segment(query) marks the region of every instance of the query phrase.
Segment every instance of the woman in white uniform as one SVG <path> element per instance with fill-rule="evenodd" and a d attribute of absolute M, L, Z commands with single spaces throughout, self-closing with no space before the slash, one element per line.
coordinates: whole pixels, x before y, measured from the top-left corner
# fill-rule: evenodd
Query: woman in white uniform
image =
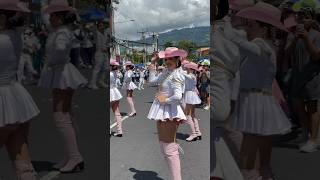
<path fill-rule="evenodd" d="M 185 78 L 185 89 L 184 93 L 183 102 L 186 104 L 185 109 L 185 114 L 187 117 L 187 122 L 185 123 L 189 124 L 192 134 L 185 140 L 189 142 L 192 141 L 201 140 L 201 133 L 198 120 L 195 116 L 195 105 L 200 104 L 201 104 L 201 101 L 197 93 L 196 87 L 197 83 L 197 78 L 194 71 L 198 71 L 198 66 L 195 62 L 191 62 L 184 65 L 185 70 L 186 68 L 187 74 L 184 74 Z"/>
<path fill-rule="evenodd" d="M 145 88 L 143 87 L 145 82 L 144 83 L 145 79 L 144 81 L 145 76 L 145 72 L 144 68 L 141 68 L 139 72 L 140 76 L 139 74 L 139 84 L 138 89 L 141 90 Z"/>
<path fill-rule="evenodd" d="M 117 88 L 117 76 L 118 72 L 119 64 L 116 60 L 112 59 L 111 58 L 110 64 L 111 68 L 110 75 L 110 104 L 114 114 L 116 123 L 117 123 L 117 132 L 113 134 L 114 136 L 118 137 L 122 137 L 123 131 L 122 133 L 122 128 L 121 115 L 119 109 L 119 101 L 122 97 L 121 93 L 120 92 Z"/>
<path fill-rule="evenodd" d="M 46 64 L 42 72 L 39 82 L 39 86 L 42 87 L 52 89 L 53 100 L 54 122 L 63 139 L 65 148 L 64 159 L 53 167 L 63 173 L 72 173 L 83 169 L 84 165 L 83 158 L 79 151 L 76 137 L 76 133 L 73 126 L 72 117 L 72 99 L 74 92 L 78 87 L 87 83 L 87 81 L 75 67 L 70 62 L 70 51 L 72 47 L 73 37 L 72 32 L 68 29 L 67 25 L 74 22 L 76 20 L 76 16 L 73 11 L 75 10 L 66 2 L 59 0 L 53 0 L 45 10 L 44 12 L 50 15 L 50 23 L 53 29 L 53 30 L 49 35 L 46 46 Z"/>
<path fill-rule="evenodd" d="M 272 135 L 284 134 L 290 131 L 291 125 L 285 114 L 282 110 L 279 104 L 272 94 L 272 85 L 276 72 L 276 53 L 272 47 L 271 32 L 271 28 L 277 28 L 286 32 L 286 29 L 281 22 L 281 12 L 278 8 L 266 3 L 260 2 L 252 7 L 246 8 L 237 13 L 237 16 L 248 19 L 246 30 L 248 36 L 248 40 L 241 38 L 232 30 L 230 21 L 226 20 L 225 32 L 228 39 L 237 44 L 241 52 L 247 56 L 247 60 L 240 70 L 240 91 L 238 100 L 236 104 L 235 113 L 236 118 L 233 118 L 231 123 L 233 127 L 243 133 L 243 140 L 240 155 L 240 167 L 244 176 L 252 170 L 258 168 L 261 178 L 270 180 L 274 179 L 271 169 Z M 258 155 L 259 159 L 259 167 L 255 167 L 255 160 Z"/>
<path fill-rule="evenodd" d="M 0 70 L 0 148 L 6 146 L 10 160 L 12 161 L 17 179 L 22 180 L 38 180 L 37 174 L 36 174 L 32 164 L 28 149 L 28 135 L 30 120 L 39 114 L 39 110 L 29 93 L 26 90 L 17 80 L 17 73 L 20 56 L 22 52 L 22 38 L 21 33 L 23 32 L 17 28 L 23 25 L 23 20 L 21 12 L 31 12 L 25 7 L 21 7 L 18 0 L 4 0 L 0 2 L 0 58 L 1 63 Z"/>
<path fill-rule="evenodd" d="M 132 80 L 134 76 L 133 67 L 134 69 L 134 65 L 129 61 L 125 63 L 126 72 L 125 73 L 123 83 L 123 90 L 124 88 L 127 92 L 127 102 L 131 111 L 128 115 L 130 117 L 136 116 L 136 112 L 133 100 L 133 91 L 138 88 L 137 87 Z"/>
<path fill-rule="evenodd" d="M 148 119 L 157 121 L 157 127 L 161 150 L 168 164 L 171 175 L 171 180 L 182 180 L 181 176 L 181 172 L 179 154 L 179 146 L 176 142 L 176 134 L 179 124 L 183 121 L 187 119 L 180 104 L 182 99 L 182 92 L 183 94 L 182 86 L 185 80 L 185 78 L 180 69 L 181 63 L 180 58 L 186 56 L 186 52 L 177 48 L 170 47 L 163 51 L 159 51 L 159 58 L 164 58 L 165 60 L 166 67 L 160 75 L 156 73 L 155 65 L 150 66 L 149 84 L 159 84 L 158 89 L 155 98 L 151 107 L 148 115 Z M 155 61 L 152 62 L 154 65 Z"/>

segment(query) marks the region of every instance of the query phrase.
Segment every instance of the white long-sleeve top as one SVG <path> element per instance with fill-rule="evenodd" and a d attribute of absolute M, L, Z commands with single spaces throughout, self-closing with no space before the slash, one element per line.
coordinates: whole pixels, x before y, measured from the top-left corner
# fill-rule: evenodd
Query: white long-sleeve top
<path fill-rule="evenodd" d="M 107 47 L 107 34 L 105 33 L 101 33 L 101 32 L 97 30 L 96 33 L 95 41 L 96 47 L 96 52 L 101 52 L 102 49 L 106 49 Z"/>
<path fill-rule="evenodd" d="M 196 76 L 193 74 L 184 74 L 185 78 L 185 91 L 194 91 L 196 90 L 197 80 Z"/>
<path fill-rule="evenodd" d="M 65 64 L 69 63 L 70 59 L 70 52 L 72 47 L 73 37 L 71 31 L 65 26 L 60 27 L 60 28 L 49 34 L 49 36 L 47 40 L 46 49 L 46 53 L 48 65 L 48 67 L 61 68 L 63 68 Z"/>
<path fill-rule="evenodd" d="M 16 75 L 18 67 L 18 64 L 22 50 L 22 39 L 21 32 L 14 30 L 6 30 L 8 31 L 1 32 L 0 35 L 0 65 L 1 63 L 0 70 L 0 86 L 9 84 L 13 81 L 16 81 Z"/>
<path fill-rule="evenodd" d="M 117 71 L 110 71 L 110 89 L 113 88 L 117 88 L 117 81 L 116 83 L 117 79 Z"/>
<path fill-rule="evenodd" d="M 125 73 L 123 82 L 126 84 L 129 84 L 132 80 L 132 76 L 133 78 L 134 74 L 132 70 L 127 70 L 129 71 L 125 71 L 127 72 Z"/>
<path fill-rule="evenodd" d="M 168 104 L 180 104 L 180 103 L 182 99 L 182 95 L 183 91 L 182 86 L 185 80 L 185 76 L 181 73 L 179 69 L 176 69 L 172 71 L 170 71 L 166 69 L 160 74 L 158 74 L 154 71 L 150 71 L 149 80 L 149 84 L 159 84 L 159 92 L 167 97 L 165 103 Z"/>

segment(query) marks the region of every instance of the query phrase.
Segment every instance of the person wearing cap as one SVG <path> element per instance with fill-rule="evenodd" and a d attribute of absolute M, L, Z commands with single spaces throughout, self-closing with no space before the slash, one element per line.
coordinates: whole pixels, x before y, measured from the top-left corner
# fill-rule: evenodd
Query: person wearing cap
<path fill-rule="evenodd" d="M 136 112 L 133 99 L 133 91 L 138 88 L 137 87 L 134 83 L 133 81 L 134 71 L 133 73 L 134 65 L 131 61 L 127 61 L 125 64 L 125 69 L 126 71 L 124 76 L 122 89 L 126 90 L 127 92 L 127 102 L 131 111 L 131 112 L 127 114 L 129 115 L 127 116 L 132 117 L 136 116 Z"/>
<path fill-rule="evenodd" d="M 117 132 L 114 133 L 113 136 L 118 137 L 122 137 L 123 133 L 122 128 L 121 116 L 119 108 L 119 102 L 122 97 L 121 93 L 120 92 L 117 88 L 117 84 L 116 79 L 117 81 L 117 76 L 119 65 L 119 64 L 116 60 L 112 59 L 110 61 L 110 107 L 111 107 L 115 117 L 115 120 L 117 124 Z"/>
<path fill-rule="evenodd" d="M 181 122 L 186 120 L 186 117 L 180 104 L 183 96 L 182 97 L 183 89 L 182 89 L 185 78 L 180 69 L 181 65 L 181 58 L 187 56 L 187 52 L 174 47 L 170 47 L 165 49 L 165 51 L 160 51 L 152 60 L 152 65 L 148 67 L 150 72 L 149 81 L 149 85 L 155 84 L 159 84 L 158 91 L 155 96 L 153 103 L 150 108 L 147 118 L 157 122 L 158 135 L 160 146 L 161 151 L 165 158 L 169 167 L 170 174 L 171 176 L 170 180 L 182 180 L 181 174 L 181 170 L 179 154 L 179 146 L 176 142 L 176 134 L 178 127 Z M 166 67 L 161 74 L 156 74 L 155 63 L 159 58 L 163 58 L 165 62 Z"/>
<path fill-rule="evenodd" d="M 189 142 L 193 141 L 200 140 L 201 140 L 202 135 L 200 130 L 199 123 L 198 119 L 195 116 L 195 105 L 200 104 L 201 104 L 201 101 L 197 93 L 196 87 L 197 85 L 197 79 L 194 71 L 198 71 L 198 66 L 195 62 L 191 62 L 186 64 L 182 67 L 184 67 L 188 73 L 184 74 L 185 78 L 185 89 L 183 97 L 183 101 L 186 105 L 184 109 L 185 114 L 187 118 L 186 124 L 187 123 L 190 127 L 191 131 L 191 135 L 185 140 Z"/>
<path fill-rule="evenodd" d="M 310 10 L 304 12 L 300 12 L 297 20 L 296 31 L 290 33 L 287 39 L 286 52 L 292 59 L 292 67 L 290 87 L 290 95 L 292 102 L 292 107 L 294 115 L 297 117 L 302 127 L 302 133 L 297 140 L 304 143 L 299 150 L 306 153 L 317 152 L 320 145 L 320 141 L 317 139 L 319 128 L 319 116 L 317 115 L 319 111 L 320 87 L 317 85 L 320 84 L 320 68 L 319 64 L 320 40 L 320 33 L 311 26 L 314 18 L 314 12 Z"/>
<path fill-rule="evenodd" d="M 0 3 L 0 55 L 1 59 L 0 74 L 0 148 L 6 146 L 10 160 L 12 161 L 16 178 L 20 180 L 38 180 L 39 178 L 31 163 L 31 159 L 28 148 L 28 135 L 31 119 L 38 115 L 40 111 L 30 95 L 24 87 L 19 82 L 16 76 L 23 44 L 22 39 L 22 32 L 20 29 L 23 25 L 24 20 L 22 13 L 30 12 L 27 7 L 22 7 L 18 0 L 2 0 Z"/>
<path fill-rule="evenodd" d="M 226 23 L 224 29 L 227 38 L 238 46 L 241 53 L 246 53 L 247 59 L 240 70 L 240 91 L 238 100 L 236 106 L 235 116 L 230 123 L 232 127 L 244 133 L 240 155 L 240 170 L 246 179 L 251 170 L 258 169 L 260 178 L 270 180 L 274 179 L 271 166 L 272 138 L 273 135 L 285 134 L 291 131 L 291 124 L 274 96 L 272 92 L 272 85 L 276 72 L 276 51 L 272 48 L 271 29 L 276 28 L 283 31 L 287 31 L 281 21 L 281 12 L 278 8 L 264 2 L 260 2 L 251 7 L 245 8 L 237 13 L 237 16 L 244 18 L 248 20 L 246 31 L 249 40 L 240 39 L 233 30 L 229 19 L 225 19 Z M 255 167 L 255 164 L 257 155 L 259 160 L 258 167 Z M 256 153 L 251 153 L 259 151 L 259 155 Z"/>
<path fill-rule="evenodd" d="M 105 59 L 107 58 L 108 49 L 107 48 L 107 42 L 108 44 L 107 38 L 107 34 L 105 31 L 105 26 L 104 22 L 98 22 L 96 26 L 97 26 L 95 34 L 95 48 L 96 48 L 94 60 L 95 64 L 94 67 L 92 71 L 92 75 L 89 87 L 93 89 L 98 89 L 97 85 L 96 85 L 99 80 L 99 84 L 104 88 L 108 87 L 107 86 L 105 82 L 106 67 L 106 63 Z"/>
<path fill-rule="evenodd" d="M 73 126 L 72 106 L 72 98 L 75 90 L 81 86 L 86 84 L 87 80 L 83 77 L 76 67 L 70 62 L 70 51 L 72 47 L 73 35 L 68 26 L 76 21 L 76 16 L 73 8 L 64 0 L 52 0 L 48 6 L 42 11 L 46 14 L 49 14 L 52 28 L 46 43 L 46 63 L 44 68 L 43 68 L 38 86 L 45 88 L 52 89 L 53 99 L 54 122 L 57 129 L 61 135 L 63 140 L 65 152 L 63 160 L 53 166 L 62 173 L 70 173 L 82 171 L 84 168 L 84 160 L 79 150 L 75 130 Z"/>

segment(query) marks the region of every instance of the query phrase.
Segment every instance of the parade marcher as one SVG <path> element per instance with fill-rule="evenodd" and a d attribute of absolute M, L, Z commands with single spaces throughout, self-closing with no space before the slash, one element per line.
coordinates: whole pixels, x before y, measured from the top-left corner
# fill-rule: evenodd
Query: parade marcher
<path fill-rule="evenodd" d="M 29 93 L 26 90 L 17 80 L 17 74 L 18 66 L 22 51 L 23 46 L 22 37 L 22 30 L 19 28 L 23 26 L 24 19 L 23 18 L 23 12 L 30 12 L 25 5 L 17 0 L 2 0 L 0 3 L 0 53 L 1 60 L 0 73 L 0 147 L 6 146 L 10 160 L 12 161 L 15 171 L 16 179 L 23 180 L 37 180 L 39 179 L 31 163 L 31 160 L 28 148 L 28 135 L 30 120 L 39 114 L 39 110 Z"/>
<path fill-rule="evenodd" d="M 192 133 L 191 134 L 191 135 L 185 140 L 191 142 L 189 141 L 201 140 L 201 134 L 198 120 L 195 116 L 195 105 L 202 103 L 197 93 L 196 86 L 197 80 L 195 75 L 195 71 L 198 71 L 198 66 L 196 63 L 190 62 L 190 63 L 184 65 L 184 68 L 188 69 L 187 70 L 187 74 L 184 74 L 185 78 L 185 89 L 183 97 L 184 101 L 183 101 L 186 105 L 184 109 L 185 114 L 187 118 L 187 122 L 185 123 L 189 124 Z"/>
<path fill-rule="evenodd" d="M 84 38 L 82 42 L 81 57 L 83 61 L 82 67 L 91 69 L 93 64 L 93 59 L 94 47 L 93 42 L 94 36 L 91 30 L 89 25 L 85 25 L 84 30 Z"/>
<path fill-rule="evenodd" d="M 212 120 L 211 124 L 210 137 L 211 142 L 210 143 L 210 163 L 211 180 L 221 179 L 228 180 L 242 180 L 244 179 L 223 137 L 225 126 L 231 112 L 231 107 L 232 91 L 231 87 L 232 81 L 236 76 L 236 72 L 239 71 L 240 57 L 240 53 L 237 45 L 227 39 L 224 29 L 225 23 L 222 19 L 229 13 L 229 1 L 219 0 L 217 1 L 213 1 L 213 10 L 211 15 L 216 22 L 213 22 L 214 27 L 211 31 L 211 48 L 212 50 L 210 56 L 213 63 L 211 70 L 212 74 L 211 89 L 210 87 L 212 97 L 211 101 L 210 118 Z"/>
<path fill-rule="evenodd" d="M 117 79 L 116 77 L 116 83 L 117 87 L 121 87 L 122 85 L 121 80 L 123 77 L 123 73 L 122 75 L 121 71 L 117 71 L 117 77 L 116 75 Z"/>
<path fill-rule="evenodd" d="M 95 64 L 92 72 L 92 76 L 91 81 L 89 87 L 93 89 L 98 89 L 97 85 L 97 81 L 99 81 L 99 84 L 104 88 L 108 87 L 107 86 L 107 84 L 103 81 L 105 80 L 106 68 L 107 48 L 107 34 L 105 31 L 105 26 L 104 22 L 98 22 L 97 25 L 96 35 L 95 38 L 96 44 L 95 60 Z"/>
<path fill-rule="evenodd" d="M 136 116 L 136 112 L 133 100 L 133 91 L 138 88 L 137 87 L 134 83 L 133 80 L 134 73 L 133 72 L 134 66 L 131 61 L 127 61 L 125 64 L 126 71 L 124 77 L 122 89 L 125 89 L 127 92 L 127 102 L 130 108 L 130 112 L 131 111 L 128 115 L 130 117 Z"/>
<path fill-rule="evenodd" d="M 72 47 L 73 35 L 71 31 L 69 30 L 68 25 L 72 24 L 77 19 L 73 8 L 64 0 L 53 0 L 43 12 L 50 15 L 50 24 L 52 27 L 52 31 L 49 35 L 46 46 L 46 63 L 41 75 L 39 82 L 39 86 L 42 87 L 52 89 L 53 96 L 53 100 L 54 122 L 58 131 L 62 136 L 65 148 L 64 156 L 65 156 L 63 160 L 53 167 L 63 173 L 69 173 L 81 171 L 84 167 L 84 161 L 82 156 L 79 151 L 76 136 L 75 130 L 73 126 L 72 105 L 72 99 L 75 89 L 82 85 L 86 85 L 87 81 L 81 74 L 74 65 L 70 64 L 70 51 Z"/>
<path fill-rule="evenodd" d="M 84 37 L 83 33 L 79 26 L 81 26 L 77 23 L 79 22 L 72 24 L 72 31 L 74 36 L 74 40 L 71 51 L 70 56 L 70 61 L 74 66 L 78 68 L 80 64 L 80 52 L 81 42 L 82 42 Z"/>
<path fill-rule="evenodd" d="M 182 180 L 179 153 L 179 146 L 176 142 L 176 134 L 179 124 L 183 121 L 187 119 L 180 104 L 182 99 L 182 92 L 183 94 L 182 86 L 185 80 L 183 75 L 180 70 L 181 62 L 181 58 L 186 56 L 186 52 L 177 48 L 171 47 L 159 52 L 159 58 L 165 58 L 166 69 L 162 73 L 157 75 L 155 71 L 155 62 L 157 58 L 154 58 L 153 64 L 149 68 L 150 72 L 149 83 L 152 84 L 159 84 L 158 89 L 155 98 L 151 107 L 148 115 L 148 119 L 157 121 L 157 126 L 159 139 L 160 143 L 161 151 L 165 157 L 171 174 L 171 180 Z"/>
<path fill-rule="evenodd" d="M 248 40 L 239 37 L 234 32 L 229 19 L 225 19 L 226 23 L 224 30 L 228 39 L 237 45 L 242 53 L 246 54 L 247 59 L 240 70 L 240 91 L 234 114 L 236 114 L 231 123 L 233 128 L 240 130 L 243 134 L 243 138 L 240 155 L 240 167 L 244 176 L 247 177 L 248 172 L 257 168 L 260 172 L 260 178 L 269 180 L 274 179 L 271 168 L 272 135 L 276 135 L 288 133 L 291 129 L 291 124 L 277 101 L 273 96 L 272 91 L 272 85 L 276 72 L 276 53 L 272 47 L 271 32 L 271 28 L 277 28 L 284 31 L 288 31 L 281 22 L 281 12 L 278 8 L 266 3 L 260 2 L 255 5 L 244 9 L 237 13 L 237 16 L 247 19 L 248 21 L 245 29 L 247 33 Z M 255 167 L 257 155 L 259 160 L 259 166 Z"/>
<path fill-rule="evenodd" d="M 114 136 L 118 137 L 122 137 L 123 131 L 122 133 L 122 128 L 121 115 L 119 109 L 119 101 L 122 97 L 121 93 L 120 92 L 117 88 L 117 76 L 118 72 L 119 64 L 116 60 L 112 59 L 110 61 L 110 67 L 111 65 L 110 72 L 110 105 L 113 111 L 117 125 L 117 132 L 113 134 Z"/>
<path fill-rule="evenodd" d="M 37 50 L 39 50 L 41 45 L 40 44 L 40 43 L 35 40 L 32 36 L 32 30 L 28 29 L 27 29 L 24 34 L 23 37 L 23 50 L 20 61 L 19 60 L 18 77 L 18 81 L 20 82 L 25 79 L 26 79 L 24 75 L 25 74 L 24 70 L 26 66 L 27 71 L 32 75 L 32 77 L 38 74 L 33 67 L 33 58 Z"/>
<path fill-rule="evenodd" d="M 139 72 L 139 82 L 138 89 L 141 90 L 145 88 L 143 87 L 145 82 L 144 77 L 145 79 L 145 71 L 142 67 Z"/>

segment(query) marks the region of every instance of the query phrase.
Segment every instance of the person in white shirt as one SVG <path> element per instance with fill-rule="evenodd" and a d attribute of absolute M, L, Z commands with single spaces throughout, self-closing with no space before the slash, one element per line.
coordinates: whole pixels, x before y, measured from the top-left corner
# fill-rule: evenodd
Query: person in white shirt
<path fill-rule="evenodd" d="M 145 71 L 142 67 L 139 72 L 139 82 L 138 89 L 141 90 L 145 88 L 143 87 L 145 82 L 145 78 L 144 80 L 145 76 Z"/>
<path fill-rule="evenodd" d="M 108 87 L 106 83 L 104 82 L 105 80 L 106 74 L 107 50 L 108 52 L 107 45 L 107 35 L 105 32 L 105 24 L 102 22 L 98 22 L 97 27 L 95 39 L 96 42 L 95 63 L 92 73 L 92 77 L 89 86 L 89 88 L 96 89 L 98 89 L 97 85 L 97 81 L 99 81 L 99 83 L 103 88 L 107 88 Z"/>

